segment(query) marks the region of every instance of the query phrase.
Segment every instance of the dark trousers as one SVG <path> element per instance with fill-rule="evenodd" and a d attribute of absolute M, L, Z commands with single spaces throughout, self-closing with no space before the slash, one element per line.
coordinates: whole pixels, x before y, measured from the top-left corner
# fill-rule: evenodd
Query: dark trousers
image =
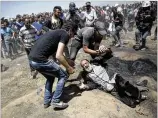
<path fill-rule="evenodd" d="M 137 102 L 136 101 L 136 100 L 140 100 L 141 96 L 141 93 L 138 88 L 134 86 L 128 81 L 127 81 L 120 76 L 119 75 L 116 77 L 116 81 L 115 90 L 111 92 L 111 94 L 124 103 L 129 106 L 133 108 L 136 107 Z"/>

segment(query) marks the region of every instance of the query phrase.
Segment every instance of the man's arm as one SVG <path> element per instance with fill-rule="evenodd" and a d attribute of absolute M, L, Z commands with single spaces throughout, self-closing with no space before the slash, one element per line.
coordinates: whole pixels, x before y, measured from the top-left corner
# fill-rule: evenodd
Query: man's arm
<path fill-rule="evenodd" d="M 56 53 L 56 57 L 61 64 L 65 67 L 70 74 L 74 73 L 74 69 L 70 66 L 66 60 L 66 59 L 63 54 L 65 48 L 65 44 L 60 42 L 59 41 L 58 48 Z"/>
<path fill-rule="evenodd" d="M 99 55 L 99 50 L 93 50 L 88 48 L 88 46 L 84 45 L 83 44 L 83 48 L 84 52 L 90 54 L 95 55 Z"/>

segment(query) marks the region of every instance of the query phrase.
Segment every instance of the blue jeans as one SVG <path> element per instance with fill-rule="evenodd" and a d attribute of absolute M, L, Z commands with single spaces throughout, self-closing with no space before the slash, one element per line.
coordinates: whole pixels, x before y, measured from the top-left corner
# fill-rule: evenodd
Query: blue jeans
<path fill-rule="evenodd" d="M 51 102 L 60 102 L 60 98 L 63 92 L 63 90 L 65 83 L 68 78 L 68 76 L 67 72 L 62 69 L 57 63 L 52 60 L 50 60 L 46 62 L 42 63 L 36 62 L 30 60 L 29 62 L 31 66 L 39 72 L 47 79 L 46 82 L 45 87 L 44 100 L 44 104 L 47 104 Z M 52 89 L 55 77 L 59 78 L 58 79 L 58 80 L 57 84 L 56 89 L 53 95 L 52 94 Z"/>

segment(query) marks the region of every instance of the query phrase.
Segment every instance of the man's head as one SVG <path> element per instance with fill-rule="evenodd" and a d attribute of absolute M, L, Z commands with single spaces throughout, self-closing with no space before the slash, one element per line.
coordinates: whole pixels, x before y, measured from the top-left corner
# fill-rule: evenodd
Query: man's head
<path fill-rule="evenodd" d="M 4 24 L 4 20 L 1 20 L 1 27 L 2 29 L 5 28 Z"/>
<path fill-rule="evenodd" d="M 62 29 L 63 29 L 67 31 L 70 37 L 70 38 L 74 37 L 75 33 L 76 34 L 78 27 L 78 25 L 71 21 L 67 21 L 63 24 Z"/>
<path fill-rule="evenodd" d="M 84 60 L 81 60 L 80 64 L 84 71 L 85 70 L 87 72 L 91 72 L 93 70 L 92 66 L 88 60 L 86 59 L 82 59 Z"/>
<path fill-rule="evenodd" d="M 91 7 L 91 2 L 86 2 L 86 7 L 87 11 L 89 11 Z"/>
<path fill-rule="evenodd" d="M 74 2 L 70 2 L 69 6 L 69 10 L 70 14 L 74 14 L 76 10 L 76 6 Z"/>
<path fill-rule="evenodd" d="M 53 10 L 53 15 L 57 18 L 59 18 L 61 15 L 61 10 L 62 10 L 60 6 L 55 6 Z"/>
<path fill-rule="evenodd" d="M 29 29 L 30 29 L 31 25 L 31 23 L 29 19 L 25 19 L 25 22 L 24 23 L 26 28 Z"/>
<path fill-rule="evenodd" d="M 142 4 L 143 9 L 144 8 L 152 6 L 151 5 L 150 1 L 143 1 Z"/>
<path fill-rule="evenodd" d="M 21 15 L 17 14 L 19 15 L 16 15 L 16 20 L 19 22 L 21 22 Z"/>
<path fill-rule="evenodd" d="M 117 13 L 122 13 L 123 11 L 124 10 L 120 7 L 117 8 Z"/>
<path fill-rule="evenodd" d="M 44 20 L 43 16 L 41 14 L 37 16 L 39 24 L 40 22 L 41 24 Z"/>
<path fill-rule="evenodd" d="M 8 26 L 9 24 L 8 20 L 6 18 L 3 22 L 2 24 L 1 22 L 2 27 L 4 28 Z"/>
<path fill-rule="evenodd" d="M 97 34 L 101 37 L 102 37 L 107 34 L 105 27 L 105 24 L 104 23 L 100 21 L 96 21 L 94 24 L 95 29 Z"/>

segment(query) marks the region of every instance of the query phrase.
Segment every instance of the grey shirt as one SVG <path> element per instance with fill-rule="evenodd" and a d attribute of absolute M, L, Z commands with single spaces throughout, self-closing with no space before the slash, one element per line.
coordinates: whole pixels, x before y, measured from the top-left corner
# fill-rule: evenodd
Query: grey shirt
<path fill-rule="evenodd" d="M 77 34 L 78 36 L 78 40 L 82 41 L 83 45 L 89 46 L 90 41 L 93 41 L 90 39 L 93 39 L 94 33 L 94 28 L 92 27 L 85 27 L 83 28 L 79 30 L 78 30 Z"/>

